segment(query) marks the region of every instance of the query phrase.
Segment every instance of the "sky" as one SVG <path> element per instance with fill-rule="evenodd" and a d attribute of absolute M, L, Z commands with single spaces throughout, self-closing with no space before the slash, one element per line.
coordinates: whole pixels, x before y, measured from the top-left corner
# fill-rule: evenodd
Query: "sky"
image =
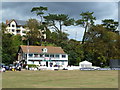
<path fill-rule="evenodd" d="M 118 3 L 116 2 L 2 2 L 2 8 L 0 8 L 0 12 L 2 13 L 2 21 L 5 22 L 6 20 L 15 19 L 21 20 L 25 20 L 25 21 L 31 18 L 34 18 L 40 20 L 40 17 L 36 16 L 36 14 L 35 13 L 31 13 L 31 9 L 34 7 L 43 6 L 48 7 L 48 11 L 44 14 L 47 15 L 47 13 L 58 14 L 68 14 L 70 18 L 74 18 L 76 20 L 80 19 L 80 13 L 88 11 L 90 12 L 94 12 L 93 16 L 97 17 L 96 18 L 95 24 L 101 24 L 101 20 L 108 19 L 113 19 L 117 21 L 118 21 Z M 84 30 L 84 29 L 79 26 L 71 26 L 67 27 L 64 27 L 64 31 L 68 33 L 70 39 L 75 39 L 79 41 L 81 41 L 83 36 Z"/>

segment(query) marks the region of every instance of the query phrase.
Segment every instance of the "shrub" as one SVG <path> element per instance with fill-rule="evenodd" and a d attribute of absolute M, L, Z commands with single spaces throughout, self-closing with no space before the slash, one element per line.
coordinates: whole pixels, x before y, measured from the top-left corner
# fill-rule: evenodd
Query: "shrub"
<path fill-rule="evenodd" d="M 34 64 L 28 64 L 28 68 L 34 67 L 38 67 Z"/>

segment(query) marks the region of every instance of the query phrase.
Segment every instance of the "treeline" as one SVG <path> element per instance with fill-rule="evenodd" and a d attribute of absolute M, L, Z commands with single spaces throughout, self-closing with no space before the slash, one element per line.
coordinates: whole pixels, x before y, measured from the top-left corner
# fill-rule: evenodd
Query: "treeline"
<path fill-rule="evenodd" d="M 3 22 L 2 25 L 2 33 L 3 31 L 2 38 L 3 36 L 2 43 L 2 55 L 3 63 L 9 64 L 16 60 L 17 52 L 19 45 L 27 45 L 28 40 L 29 42 L 29 44 L 32 45 L 37 45 L 39 46 L 44 45 L 48 45 L 59 46 L 63 48 L 65 52 L 69 55 L 69 65 L 78 65 L 80 61 L 87 60 L 93 63 L 93 65 L 100 66 L 108 66 L 109 64 L 109 60 L 112 59 L 120 59 L 120 36 L 118 31 L 117 30 L 118 26 L 118 22 L 113 20 L 114 19 L 108 19 L 102 20 L 102 24 L 96 25 L 94 25 L 94 21 L 96 20 L 96 17 L 93 16 L 93 12 L 82 12 L 80 15 L 80 19 L 76 20 L 73 19 L 75 18 L 71 18 L 67 15 L 63 14 L 49 14 L 46 16 L 44 16 L 46 12 L 48 9 L 47 7 L 33 7 L 31 11 L 36 13 L 36 15 L 40 16 L 40 23 L 38 20 L 34 19 L 29 19 L 26 26 L 27 28 L 28 26 L 30 31 L 25 34 L 27 35 L 22 37 L 18 35 L 13 35 L 4 33 L 6 25 Z M 68 36 L 70 36 L 66 33 L 65 33 L 63 28 L 69 26 L 75 26 L 77 25 L 84 28 L 84 33 L 82 41 L 78 41 L 73 39 L 69 39 Z M 44 33 L 47 35 L 46 39 L 43 38 L 42 35 L 39 30 L 46 30 Z M 52 33 L 51 30 L 54 30 Z"/>

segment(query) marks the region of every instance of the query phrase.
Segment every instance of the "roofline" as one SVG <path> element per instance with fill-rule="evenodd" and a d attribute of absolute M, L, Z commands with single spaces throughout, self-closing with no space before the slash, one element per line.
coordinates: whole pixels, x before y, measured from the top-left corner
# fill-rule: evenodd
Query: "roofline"
<path fill-rule="evenodd" d="M 58 47 L 56 46 L 40 46 L 28 45 L 20 45 L 20 47 L 23 46 L 27 46 L 25 47 L 29 46 L 38 47 Z M 61 48 L 60 46 L 59 48 Z"/>
<path fill-rule="evenodd" d="M 15 22 L 17 26 L 25 26 L 23 25 L 18 25 L 16 21 L 15 19 L 11 19 L 11 20 L 8 25 L 7 23 L 8 26 L 12 21 L 15 21 Z"/>
<path fill-rule="evenodd" d="M 14 20 L 16 19 L 11 19 L 9 23 L 9 24 L 13 21 L 17 22 Z M 17 24 L 17 23 L 16 22 L 16 24 Z"/>
<path fill-rule="evenodd" d="M 54 47 L 61 48 L 62 49 L 64 53 L 42 53 L 30 52 L 29 53 L 42 54 L 68 54 L 66 53 L 65 53 L 63 49 L 61 47 L 53 46 L 38 46 L 28 45 L 21 45 L 19 46 L 21 50 L 22 48 L 22 46 L 25 46 L 26 48 L 29 47 Z M 22 50 L 23 53 L 27 53 L 29 52 L 25 52 Z"/>

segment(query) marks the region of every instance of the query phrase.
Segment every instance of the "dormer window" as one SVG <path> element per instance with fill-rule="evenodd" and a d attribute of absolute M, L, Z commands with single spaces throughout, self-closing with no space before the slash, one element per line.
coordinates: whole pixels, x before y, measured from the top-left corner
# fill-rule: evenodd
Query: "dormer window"
<path fill-rule="evenodd" d="M 42 50 L 43 53 L 47 53 L 47 48 L 45 48 L 43 49 Z"/>

